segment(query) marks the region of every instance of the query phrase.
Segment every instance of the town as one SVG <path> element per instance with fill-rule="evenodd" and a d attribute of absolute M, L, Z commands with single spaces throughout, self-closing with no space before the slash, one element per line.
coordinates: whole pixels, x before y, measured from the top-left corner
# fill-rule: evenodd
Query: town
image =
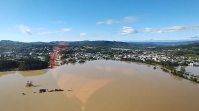
<path fill-rule="evenodd" d="M 11 60 L 18 60 L 27 58 L 31 57 L 35 59 L 38 59 L 42 61 L 48 61 L 49 63 L 50 56 L 54 53 L 52 52 L 57 52 L 57 54 L 56 61 L 60 61 L 58 65 L 68 63 L 85 62 L 83 61 L 98 60 L 102 59 L 111 60 L 133 60 L 140 61 L 144 62 L 148 60 L 152 60 L 156 62 L 162 62 L 166 61 L 177 64 L 175 65 L 177 66 L 181 66 L 179 65 L 186 66 L 190 65 L 193 66 L 199 66 L 199 57 L 189 57 L 173 53 L 175 52 L 179 52 L 185 49 L 179 48 L 168 47 L 164 48 L 164 47 L 160 49 L 154 47 L 136 48 L 133 49 L 129 48 L 123 48 L 105 47 L 101 46 L 97 47 L 85 46 L 78 47 L 67 45 L 69 44 L 65 44 L 62 46 L 60 45 L 55 46 L 49 45 L 43 46 L 45 45 L 39 46 L 41 45 L 29 46 L 25 47 L 7 46 L 0 45 L 1 50 L 0 55 L 0 59 Z M 62 44 L 65 42 L 61 43 L 61 42 L 58 44 Z M 65 45 L 66 45 L 66 47 L 62 47 Z M 194 47 L 197 48 L 199 47 Z"/>
<path fill-rule="evenodd" d="M 134 50 L 130 49 L 116 48 L 105 49 L 101 48 L 85 47 L 82 48 L 68 48 L 66 52 L 63 54 L 62 55 L 62 60 L 64 63 L 77 62 L 84 61 L 105 59 L 108 60 L 126 60 L 130 59 L 140 61 L 152 60 L 158 62 L 164 61 L 168 61 L 174 63 L 178 64 L 176 65 L 181 65 L 185 66 L 190 65 L 195 66 L 199 66 L 199 58 L 195 58 L 182 56 L 176 56 L 171 53 L 175 50 L 164 50 L 160 51 L 148 49 L 140 49 Z"/>
<path fill-rule="evenodd" d="M 56 52 L 63 51 L 57 56 L 60 56 L 56 58 L 61 60 L 60 64 L 74 62 L 82 62 L 84 61 L 104 59 L 110 60 L 118 60 L 131 59 L 141 61 L 152 60 L 158 62 L 164 61 L 168 61 L 176 64 L 185 66 L 190 65 L 195 66 L 199 66 L 199 56 L 197 57 L 189 57 L 178 54 L 173 53 L 175 52 L 179 52 L 182 50 L 186 50 L 183 48 L 164 47 L 162 48 L 153 47 L 131 48 L 118 48 L 102 46 L 96 47 L 89 46 L 85 46 L 77 47 L 66 44 L 60 42 L 59 44 L 63 44 L 64 45 L 62 46 L 57 44 L 58 45 L 38 45 L 26 46 L 26 47 L 7 45 L 8 46 L 2 45 L 0 43 L 0 50 L 1 48 L 0 57 L 2 59 L 11 60 L 22 59 L 31 57 L 35 59 L 40 59 L 41 61 L 45 61 L 45 60 L 49 61 L 49 56 L 54 53 L 52 52 Z M 193 48 L 197 48 L 198 51 L 199 47 L 191 47 Z M 62 47 L 65 45 L 66 45 L 66 47 Z"/>
<path fill-rule="evenodd" d="M 2 51 L 1 52 L 0 56 L 1 60 L 23 61 L 23 59 L 33 58 L 34 59 L 47 62 L 49 64 L 48 67 L 52 68 L 58 66 L 70 63 L 74 64 L 75 63 L 83 63 L 87 61 L 98 60 L 111 60 L 122 61 L 139 62 L 154 65 L 154 70 L 158 64 L 159 65 L 162 66 L 163 71 L 165 71 L 171 73 L 176 73 L 176 67 L 181 66 L 199 66 L 199 58 L 197 54 L 196 53 L 193 57 L 193 51 L 197 52 L 198 48 L 196 44 L 196 46 L 186 46 L 186 48 L 180 46 L 178 47 L 136 47 L 132 48 L 126 47 L 118 48 L 120 47 L 94 46 L 73 46 L 71 45 L 66 42 L 60 42 L 56 45 L 33 45 L 25 47 L 20 47 L 12 46 L 14 47 L 9 46 L 5 47 L 6 46 L 0 46 Z M 184 72 L 177 75 L 188 79 L 191 79 L 198 78 L 193 81 L 198 81 L 199 77 L 194 75 L 190 76 L 187 76 L 189 74 Z M 188 52 L 185 50 L 193 50 L 192 54 L 184 55 L 184 52 Z M 186 77 L 185 76 L 184 74 L 186 74 Z"/>

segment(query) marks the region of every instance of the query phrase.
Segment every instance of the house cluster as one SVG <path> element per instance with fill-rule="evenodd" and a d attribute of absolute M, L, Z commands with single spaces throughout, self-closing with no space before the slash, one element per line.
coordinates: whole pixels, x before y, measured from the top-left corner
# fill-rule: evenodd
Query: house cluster
<path fill-rule="evenodd" d="M 75 48 L 75 53 L 71 54 L 67 54 L 63 55 L 66 57 L 62 60 L 68 62 L 71 58 L 72 59 L 78 62 L 79 61 L 83 59 L 84 60 L 92 60 L 107 59 L 116 60 L 120 60 L 125 58 L 126 59 L 132 59 L 144 61 L 148 60 L 152 60 L 157 62 L 164 61 L 169 61 L 173 63 L 184 64 L 192 65 L 194 66 L 198 66 L 199 64 L 199 59 L 194 59 L 189 57 L 181 56 L 174 56 L 172 52 L 175 50 L 161 50 L 161 51 L 142 49 L 133 50 L 131 49 L 115 48 L 111 48 L 108 50 L 105 51 L 108 53 L 103 53 L 99 51 L 99 52 L 88 53 L 84 48 Z"/>
<path fill-rule="evenodd" d="M 120 60 L 122 58 L 132 59 L 145 61 L 148 60 L 152 60 L 157 62 L 164 61 L 168 61 L 174 63 L 182 64 L 186 64 L 194 66 L 199 66 L 199 59 L 195 58 L 188 57 L 182 56 L 176 56 L 172 54 L 174 53 L 171 53 L 175 50 L 164 50 L 160 51 L 144 50 L 130 50 L 127 52 L 128 51 L 119 50 L 124 53 L 122 53 L 114 55 L 114 58 Z"/>
<path fill-rule="evenodd" d="M 44 56 L 47 55 L 51 55 L 57 64 L 68 62 L 71 60 L 78 62 L 82 60 L 86 61 L 87 60 L 112 59 L 110 60 L 112 60 L 131 59 L 139 60 L 144 61 L 149 60 L 153 60 L 157 62 L 163 61 L 167 61 L 174 62 L 180 64 L 187 64 L 193 66 L 199 66 L 199 59 L 195 58 L 188 57 L 182 56 L 177 56 L 173 55 L 173 51 L 176 49 L 173 49 L 153 50 L 153 48 L 145 48 L 135 49 L 115 48 L 106 48 L 100 47 L 104 50 L 95 50 L 95 48 L 91 47 L 72 47 L 73 53 L 63 53 L 64 50 L 67 50 L 68 44 L 65 42 L 61 42 L 59 45 L 53 48 L 48 46 L 37 47 L 33 46 L 29 47 L 2 47 L 0 50 L 2 50 L 0 53 L 0 58 L 13 59 L 21 59 L 30 57 L 37 58 L 43 60 L 45 60 Z M 4 51 L 3 48 L 7 48 Z"/>
<path fill-rule="evenodd" d="M 43 60 L 44 60 L 44 55 L 49 55 L 52 50 L 50 47 L 10 47 L 8 52 L 8 49 L 2 50 L 0 53 L 0 58 L 3 58 L 7 60 L 22 59 L 31 57 L 36 58 Z"/>

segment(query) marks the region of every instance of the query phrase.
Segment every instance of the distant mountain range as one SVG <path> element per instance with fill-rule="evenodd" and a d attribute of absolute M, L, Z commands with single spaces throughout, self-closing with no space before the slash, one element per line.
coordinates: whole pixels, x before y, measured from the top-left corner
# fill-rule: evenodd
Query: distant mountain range
<path fill-rule="evenodd" d="M 170 46 L 183 45 L 199 43 L 199 40 L 187 41 L 128 41 L 124 42 L 116 41 L 104 41 L 100 40 L 102 41 L 68 41 L 69 45 L 74 46 L 99 46 L 116 47 L 127 47 L 144 46 Z M 1 40 L 0 43 L 0 45 L 10 45 L 21 46 L 25 45 L 23 46 L 32 45 L 57 45 L 57 44 L 62 41 L 43 42 L 19 42 L 7 40 Z"/>
<path fill-rule="evenodd" d="M 151 45 L 160 46 L 158 45 L 163 46 L 170 46 L 183 45 L 192 44 L 199 43 L 199 40 L 150 40 L 146 41 L 123 41 L 129 43 L 134 43 L 142 45 Z"/>

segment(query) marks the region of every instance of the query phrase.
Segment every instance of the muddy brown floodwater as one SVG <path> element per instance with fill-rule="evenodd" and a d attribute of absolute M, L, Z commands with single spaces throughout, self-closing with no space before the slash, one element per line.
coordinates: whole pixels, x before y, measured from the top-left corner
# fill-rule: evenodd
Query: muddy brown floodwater
<path fill-rule="evenodd" d="M 199 111 L 199 85 L 172 75 L 163 72 L 159 69 L 154 70 L 153 68 L 143 64 L 129 63 L 114 61 L 99 60 L 97 61 L 86 62 L 85 64 L 65 65 L 52 69 L 34 71 L 14 72 L 0 72 L 0 111 Z M 66 90 L 62 92 L 57 92 L 37 93 L 40 88 L 52 89 L 59 88 Z M 33 87 L 27 88 L 25 85 L 27 81 L 33 81 L 33 85 L 42 85 L 39 87 Z M 22 95 L 23 92 L 27 95 Z"/>

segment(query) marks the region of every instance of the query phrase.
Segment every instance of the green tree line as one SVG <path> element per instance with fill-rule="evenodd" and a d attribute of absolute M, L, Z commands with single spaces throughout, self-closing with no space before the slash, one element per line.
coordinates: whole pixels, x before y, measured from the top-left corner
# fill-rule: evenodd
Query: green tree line
<path fill-rule="evenodd" d="M 31 59 L 25 59 L 21 61 L 20 59 L 20 61 L 16 60 L 0 60 L 0 71 L 4 71 L 15 70 L 32 70 L 43 69 L 48 68 L 48 62 L 39 60 L 38 59 L 34 59 L 30 58 Z"/>

